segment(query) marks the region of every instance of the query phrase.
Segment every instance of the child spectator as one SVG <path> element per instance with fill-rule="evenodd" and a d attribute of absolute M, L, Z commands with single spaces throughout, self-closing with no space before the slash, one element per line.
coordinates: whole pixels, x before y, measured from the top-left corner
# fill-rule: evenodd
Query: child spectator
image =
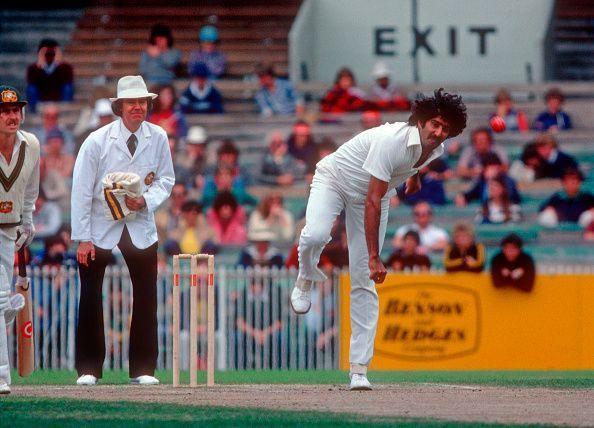
<path fill-rule="evenodd" d="M 448 238 L 447 232 L 443 229 L 432 224 L 433 212 L 431 205 L 425 201 L 421 201 L 413 206 L 412 211 L 414 218 L 414 223 L 402 226 L 397 230 L 394 238 L 392 244 L 394 248 L 399 249 L 403 247 L 403 240 L 404 236 L 408 231 L 412 230 L 418 233 L 420 237 L 420 244 L 419 251 L 423 254 L 434 251 L 441 251 L 447 246 Z"/>
<path fill-rule="evenodd" d="M 571 129 L 572 125 L 570 116 L 562 110 L 562 106 L 565 100 L 565 97 L 559 88 L 551 88 L 545 95 L 546 110 L 538 115 L 532 128 L 538 131 L 543 131 L 556 132 Z"/>
<path fill-rule="evenodd" d="M 189 129 L 188 134 L 185 140 L 185 147 L 181 155 L 176 157 L 174 165 L 176 177 L 176 182 L 181 182 L 191 191 L 201 195 L 203 191 L 204 181 L 204 175 L 207 170 L 207 149 L 208 137 L 205 129 L 200 126 L 194 126 Z"/>
<path fill-rule="evenodd" d="M 58 128 L 54 128 L 47 133 L 46 137 L 45 152 L 40 161 L 44 166 L 46 173 L 54 173 L 65 181 L 67 185 L 71 185 L 72 174 L 75 160 L 73 155 L 64 152 L 64 137 L 62 133 Z"/>
<path fill-rule="evenodd" d="M 202 198 L 202 202 L 205 207 L 210 207 L 218 195 L 224 192 L 228 192 L 232 194 L 237 202 L 241 205 L 248 205 L 253 206 L 258 203 L 257 199 L 248 192 L 245 186 L 245 182 L 238 177 L 233 175 L 233 171 L 228 165 L 221 165 L 217 167 L 214 177 L 210 177 L 206 179 Z"/>
<path fill-rule="evenodd" d="M 578 169 L 569 168 L 565 170 L 561 182 L 563 189 L 553 195 L 541 206 L 538 221 L 542 226 L 550 228 L 555 227 L 561 222 L 577 223 L 584 228 L 594 220 L 594 195 L 589 192 L 581 190 L 581 185 L 583 181 L 583 176 Z"/>
<path fill-rule="evenodd" d="M 244 209 L 240 206 L 235 198 L 230 192 L 224 191 L 217 195 L 212 206 L 207 213 L 207 219 L 209 224 L 213 230 L 215 235 L 215 243 L 218 245 L 243 245 L 247 243 L 246 224 L 246 215 Z"/>
<path fill-rule="evenodd" d="M 453 232 L 453 241 L 446 249 L 444 255 L 444 265 L 447 272 L 472 272 L 477 273 L 483 271 L 485 260 L 485 249 L 483 245 L 475 242 L 475 238 L 473 229 L 471 225 L 464 222 L 459 222 L 454 225 Z"/>
<path fill-rule="evenodd" d="M 471 145 L 465 148 L 462 152 L 458 161 L 457 169 L 456 173 L 460 178 L 469 179 L 475 178 L 480 176 L 483 168 L 482 159 L 488 154 L 494 154 L 498 156 L 505 171 L 509 163 L 508 157 L 504 149 L 493 144 L 493 138 L 491 132 L 488 128 L 481 127 L 473 130 L 471 134 Z"/>
<path fill-rule="evenodd" d="M 269 139 L 270 141 L 267 153 L 264 156 L 262 163 L 259 181 L 265 184 L 284 186 L 292 185 L 296 181 L 302 181 L 305 175 L 306 169 L 306 165 L 296 160 L 292 155 L 288 153 L 288 146 L 280 132 L 273 132 Z"/>
<path fill-rule="evenodd" d="M 497 109 L 491 114 L 491 118 L 498 116 L 504 119 L 505 123 L 505 130 L 512 131 L 527 132 L 529 129 L 528 121 L 524 112 L 520 110 L 514 109 L 513 102 L 510 92 L 507 90 L 502 88 L 496 93 L 494 101 Z"/>
<path fill-rule="evenodd" d="M 194 66 L 198 63 L 202 63 L 205 64 L 208 70 L 208 77 L 211 79 L 216 79 L 222 76 L 225 71 L 227 63 L 225 55 L 218 48 L 219 40 L 219 36 L 217 28 L 211 25 L 201 27 L 199 34 L 199 48 L 191 52 L 188 61 L 188 73 L 191 74 Z"/>
<path fill-rule="evenodd" d="M 511 165 L 509 172 L 510 177 L 516 181 L 523 182 L 532 182 L 543 177 L 544 173 L 544 163 L 543 159 L 538 152 L 536 142 L 532 142 L 524 146 L 520 159 L 515 160 Z"/>
<path fill-rule="evenodd" d="M 191 72 L 192 80 L 190 84 L 183 93 L 180 99 L 181 108 L 183 113 L 190 114 L 218 114 L 223 113 L 223 102 L 222 95 L 209 79 L 207 66 L 202 63 L 195 63 Z"/>
<path fill-rule="evenodd" d="M 322 97 L 320 108 L 322 112 L 331 113 L 340 113 L 365 110 L 368 105 L 365 94 L 361 89 L 357 88 L 355 78 L 353 72 L 349 69 L 345 67 L 339 70 L 335 79 L 334 86 Z"/>
<path fill-rule="evenodd" d="M 392 253 L 385 263 L 386 267 L 390 268 L 397 272 L 402 271 L 428 271 L 431 265 L 430 259 L 419 251 L 420 239 L 419 235 L 416 231 L 410 230 L 404 234 L 402 241 L 402 248 L 398 249 Z"/>
<path fill-rule="evenodd" d="M 171 30 L 167 25 L 157 24 L 151 28 L 148 47 L 141 53 L 139 64 L 139 72 L 148 84 L 169 84 L 175 79 L 176 75 L 177 69 L 181 61 L 181 52 L 173 47 L 174 42 Z"/>
<path fill-rule="evenodd" d="M 502 179 L 505 184 L 507 193 L 510 201 L 515 204 L 519 204 L 521 200 L 516 184 L 512 178 L 505 173 L 504 167 L 497 155 L 491 153 L 483 157 L 483 169 L 479 178 L 475 180 L 470 189 L 463 193 L 458 194 L 455 200 L 456 206 L 461 207 L 465 206 L 468 202 L 476 201 L 485 202 L 489 200 L 489 189 L 487 185 L 488 180 L 493 179 L 498 177 Z"/>
<path fill-rule="evenodd" d="M 511 287 L 526 292 L 532 291 L 535 279 L 535 266 L 533 258 L 528 254 L 522 250 L 523 242 L 521 238 L 515 234 L 510 234 L 501 240 L 501 251 L 492 258 L 491 265 L 491 275 L 493 284 L 496 288 Z"/>
<path fill-rule="evenodd" d="M 377 62 L 374 66 L 372 72 L 372 76 L 375 81 L 375 83 L 372 88 L 372 92 L 371 101 L 376 109 L 388 111 L 409 111 L 411 106 L 410 102 L 406 96 L 398 90 L 394 84 L 390 82 L 391 71 L 384 62 Z"/>
<path fill-rule="evenodd" d="M 177 100 L 175 90 L 173 86 L 169 84 L 156 87 L 152 89 L 152 92 L 157 93 L 158 97 L 153 102 L 153 108 L 149 115 L 147 120 L 152 123 L 159 125 L 165 130 L 167 134 L 176 138 L 182 138 L 186 136 L 188 131 L 187 124 L 183 115 L 177 104 Z"/>
<path fill-rule="evenodd" d="M 270 229 L 254 229 L 247 233 L 250 244 L 242 250 L 237 264 L 245 268 L 250 267 L 261 267 L 259 268 L 271 267 L 282 268 L 283 264 L 283 257 L 280 251 L 270 244 L 275 240 L 275 235 Z"/>
<path fill-rule="evenodd" d="M 482 208 L 474 220 L 478 223 L 497 223 L 519 222 L 521 219 L 521 210 L 520 205 L 512 202 L 509 197 L 505 180 L 502 176 L 497 176 L 487 181 L 487 199 L 483 201 Z"/>
<path fill-rule="evenodd" d="M 196 201 L 189 200 L 183 203 L 181 207 L 181 220 L 178 224 L 178 227 L 170 234 L 169 238 L 178 244 L 180 252 L 186 254 L 212 253 L 214 246 L 212 242 L 215 238 L 215 234 L 213 230 L 207 222 L 202 210 L 202 206 Z"/>
<path fill-rule="evenodd" d="M 259 205 L 252 213 L 249 218 L 248 227 L 248 236 L 250 232 L 265 231 L 270 231 L 272 235 L 271 241 L 287 243 L 293 239 L 295 228 L 295 222 L 292 214 L 283 207 L 283 199 L 280 192 L 274 192 L 263 198 Z"/>
<path fill-rule="evenodd" d="M 28 66 L 27 71 L 27 94 L 28 108 L 35 114 L 38 101 L 59 101 L 72 102 L 74 94 L 74 87 L 73 83 L 74 77 L 73 69 L 71 65 L 63 60 L 63 54 L 57 41 L 50 38 L 44 38 L 39 42 L 37 62 Z"/>
<path fill-rule="evenodd" d="M 301 115 L 304 111 L 304 105 L 303 101 L 291 82 L 285 79 L 277 78 L 272 66 L 260 66 L 256 71 L 259 81 L 260 88 L 255 95 L 255 101 L 261 115 L 267 117 L 275 115 Z"/>
<path fill-rule="evenodd" d="M 292 155 L 297 161 L 299 168 L 305 168 L 308 175 L 313 175 L 318 158 L 317 148 L 315 140 L 312 134 L 311 127 L 307 122 L 300 120 L 294 124 L 291 134 L 288 139 L 288 153 Z"/>
<path fill-rule="evenodd" d="M 578 164 L 575 158 L 558 149 L 558 144 L 552 134 L 548 133 L 545 133 L 538 136 L 535 142 L 536 146 L 536 150 L 542 160 L 541 178 L 562 178 L 566 169 L 574 169 L 578 168 Z"/>

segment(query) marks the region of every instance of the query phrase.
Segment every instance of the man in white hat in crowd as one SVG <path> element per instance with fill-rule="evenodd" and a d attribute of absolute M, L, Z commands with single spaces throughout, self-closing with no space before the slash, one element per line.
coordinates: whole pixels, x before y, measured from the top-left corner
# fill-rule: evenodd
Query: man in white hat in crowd
<path fill-rule="evenodd" d="M 404 111 L 410 109 L 410 102 L 406 96 L 398 90 L 395 84 L 390 80 L 392 72 L 386 64 L 380 61 L 375 64 L 372 70 L 372 76 L 375 81 L 371 91 L 371 99 L 375 104 L 377 108 L 381 110 L 396 111 L 400 110 Z"/>
<path fill-rule="evenodd" d="M 34 234 L 32 215 L 36 199 L 38 195 L 40 174 L 39 170 L 40 146 L 38 139 L 32 134 L 19 130 L 24 118 L 24 110 L 26 103 L 17 90 L 10 86 L 0 85 L 0 256 L 0 394 L 10 393 L 10 371 L 7 350 L 7 338 L 5 322 L 8 324 L 13 321 L 16 313 L 24 307 L 24 298 L 19 294 L 11 295 L 11 289 L 15 252 L 32 241 Z"/>
<path fill-rule="evenodd" d="M 91 133 L 83 143 L 74 166 L 72 197 L 72 239 L 78 241 L 77 259 L 79 264 L 81 287 L 76 343 L 76 368 L 79 376 L 77 385 L 95 385 L 102 376 L 102 368 L 105 357 L 105 345 L 102 300 L 102 287 L 104 272 L 113 248 L 117 245 L 126 261 L 133 287 L 133 303 L 129 350 L 129 371 L 131 384 L 153 385 L 159 382 L 154 376 L 158 356 L 157 333 L 157 233 L 153 213 L 169 196 L 174 183 L 174 171 L 166 132 L 160 127 L 145 121 L 152 102 L 158 95 L 149 92 L 141 76 L 125 76 L 118 81 L 116 98 L 111 98 L 113 112 L 119 119 Z M 116 199 L 106 200 L 107 194 L 104 190 L 104 178 L 113 172 L 140 176 L 140 196 L 127 196 L 123 199 L 127 209 L 123 210 Z M 118 208 L 117 212 L 130 213 L 122 216 L 107 216 L 105 212 L 106 205 Z"/>

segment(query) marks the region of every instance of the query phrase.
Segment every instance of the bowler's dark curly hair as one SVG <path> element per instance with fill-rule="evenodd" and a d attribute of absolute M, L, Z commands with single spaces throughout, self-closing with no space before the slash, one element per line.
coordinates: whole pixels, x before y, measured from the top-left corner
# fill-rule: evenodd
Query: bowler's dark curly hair
<path fill-rule="evenodd" d="M 451 94 L 444 92 L 443 88 L 434 91 L 434 97 L 428 97 L 422 96 L 413 103 L 412 112 L 408 120 L 408 124 L 415 127 L 419 121 L 424 124 L 430 119 L 434 117 L 441 116 L 450 126 L 450 131 L 447 137 L 454 137 L 458 135 L 465 129 L 467 120 L 466 107 L 461 96 Z"/>

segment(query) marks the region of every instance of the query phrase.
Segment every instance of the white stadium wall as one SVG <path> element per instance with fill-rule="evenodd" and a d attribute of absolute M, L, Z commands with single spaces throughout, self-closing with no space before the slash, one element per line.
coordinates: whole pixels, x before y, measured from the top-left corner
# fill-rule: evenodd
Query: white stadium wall
<path fill-rule="evenodd" d="M 375 62 L 383 60 L 393 71 L 393 79 L 399 83 L 525 83 L 528 79 L 538 83 L 543 80 L 545 39 L 550 23 L 554 0 L 305 0 L 290 32 L 290 69 L 292 80 L 303 80 L 303 68 L 307 69 L 307 80 L 331 82 L 340 66 L 348 66 L 353 70 L 359 83 L 371 82 L 370 72 Z"/>

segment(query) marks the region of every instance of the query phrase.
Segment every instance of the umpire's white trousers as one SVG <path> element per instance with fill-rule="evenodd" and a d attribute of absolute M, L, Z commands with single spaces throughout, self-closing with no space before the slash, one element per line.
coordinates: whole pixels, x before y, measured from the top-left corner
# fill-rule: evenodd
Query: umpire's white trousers
<path fill-rule="evenodd" d="M 378 298 L 374 282 L 369 279 L 368 254 L 364 225 L 365 195 L 348 189 L 348 181 L 333 167 L 326 165 L 318 165 L 312 183 L 306 211 L 306 224 L 301 233 L 298 247 L 299 261 L 299 277 L 309 280 L 320 281 L 325 279 L 323 272 L 317 267 L 322 250 L 330 240 L 333 223 L 342 210 L 345 209 L 349 256 L 349 268 L 351 284 L 350 303 L 351 329 L 352 333 L 350 343 L 350 366 L 368 366 L 372 358 L 378 317 Z M 379 232 L 379 250 L 383 247 L 388 215 L 389 199 L 386 195 L 382 201 L 382 208 Z M 362 368 L 355 372 L 366 371 Z"/>

